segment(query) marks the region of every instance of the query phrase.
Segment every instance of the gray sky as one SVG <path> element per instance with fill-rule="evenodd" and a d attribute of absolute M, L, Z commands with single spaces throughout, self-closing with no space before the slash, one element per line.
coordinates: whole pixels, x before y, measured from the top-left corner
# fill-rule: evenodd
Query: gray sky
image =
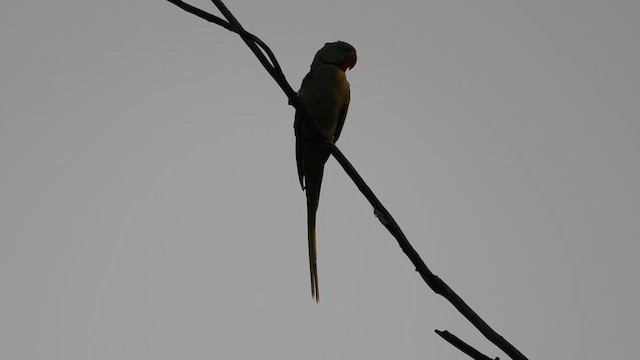
<path fill-rule="evenodd" d="M 465 357 L 435 335 L 433 329 L 447 329 L 491 356 L 506 357 L 481 337 L 446 301 L 430 292 L 334 159 L 328 162 L 318 218 L 320 305 L 314 304 L 309 293 L 304 195 L 297 182 L 293 146 L 293 110 L 282 93 L 238 37 L 164 2 L 58 1 L 2 2 L 0 14 L 0 359 L 62 359 L 460 359 Z M 437 2 L 281 1 L 226 1 L 243 25 L 271 46 L 296 90 L 316 51 L 327 41 L 346 40 L 358 49 L 359 64 L 347 74 L 352 86 L 352 104 L 339 145 L 392 213 L 432 270 L 450 284 L 488 323 L 532 359 L 630 359 L 636 355 L 639 326 L 640 182 L 640 5 L 637 1 Z M 192 3 L 217 13 L 208 1 Z"/>

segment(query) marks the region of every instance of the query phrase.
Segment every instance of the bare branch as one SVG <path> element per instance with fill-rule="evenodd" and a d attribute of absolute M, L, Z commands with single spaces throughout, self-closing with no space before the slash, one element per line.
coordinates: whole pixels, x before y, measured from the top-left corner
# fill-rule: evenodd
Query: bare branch
<path fill-rule="evenodd" d="M 391 215 L 351 164 L 337 147 L 331 143 L 331 153 L 352 180 L 374 208 L 374 212 L 382 224 L 396 239 L 399 245 L 403 251 L 411 261 L 427 285 L 436 293 L 444 297 L 490 341 L 497 346 L 514 360 L 525 360 L 527 359 L 521 352 L 495 331 L 476 313 L 442 280 L 437 276 L 432 273 L 410 243 L 399 226 Z"/>
<path fill-rule="evenodd" d="M 436 293 L 444 297 L 490 341 L 498 347 L 514 360 L 528 360 L 523 354 L 505 339 L 497 333 L 485 322 L 445 283 L 437 276 L 432 273 L 410 243 L 392 216 L 382 204 L 370 188 L 343 154 L 334 144 L 327 140 L 331 153 L 374 208 L 374 213 L 385 227 L 396 239 L 400 247 L 410 260 L 428 286 Z M 186 11 L 240 35 L 247 45 L 254 53 L 261 63 L 282 89 L 289 100 L 289 104 L 301 111 L 307 111 L 298 101 L 296 92 L 291 88 L 271 50 L 255 35 L 248 33 L 220 0 L 211 0 L 214 4 L 228 20 L 227 22 L 216 16 L 194 7 L 179 0 L 167 0 Z M 311 121 L 318 132 L 325 136 L 315 121 Z M 269 59 L 264 56 L 265 52 Z"/>
<path fill-rule="evenodd" d="M 171 3 L 190 13 L 195 15 L 209 22 L 219 25 L 228 30 L 238 34 L 253 52 L 263 66 L 285 93 L 289 99 L 289 103 L 293 105 L 298 102 L 296 93 L 287 81 L 275 56 L 272 51 L 261 39 L 245 30 L 227 9 L 221 1 L 212 0 L 216 6 L 218 6 L 221 11 L 230 21 L 228 22 L 212 14 L 179 0 L 166 0 Z M 268 59 L 264 56 L 266 52 Z"/>
<path fill-rule="evenodd" d="M 489 357 L 483 354 L 460 339 L 446 330 L 442 331 L 436 329 L 435 332 L 445 340 L 455 347 L 462 351 L 464 353 L 468 355 L 475 360 L 499 360 L 499 358 L 492 359 Z"/>

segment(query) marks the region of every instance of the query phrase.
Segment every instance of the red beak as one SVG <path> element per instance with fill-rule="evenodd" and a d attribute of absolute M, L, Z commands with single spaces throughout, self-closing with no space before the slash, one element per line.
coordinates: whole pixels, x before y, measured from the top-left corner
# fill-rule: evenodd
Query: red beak
<path fill-rule="evenodd" d="M 347 69 L 352 69 L 355 65 L 357 61 L 357 55 L 355 51 L 354 51 L 350 53 L 347 58 Z"/>

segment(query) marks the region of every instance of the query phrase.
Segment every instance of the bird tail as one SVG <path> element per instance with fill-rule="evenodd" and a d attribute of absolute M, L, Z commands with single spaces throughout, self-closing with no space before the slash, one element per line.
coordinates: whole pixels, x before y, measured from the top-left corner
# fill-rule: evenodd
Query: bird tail
<path fill-rule="evenodd" d="M 319 302 L 319 288 L 318 281 L 317 258 L 316 235 L 316 217 L 319 201 L 324 164 L 322 162 L 320 167 L 315 167 L 312 175 L 305 178 L 306 184 L 305 188 L 307 204 L 308 245 L 309 249 L 310 281 L 311 279 L 311 293 L 316 302 Z"/>
<path fill-rule="evenodd" d="M 319 288 L 318 281 L 317 258 L 316 235 L 316 215 L 319 201 L 320 183 L 316 184 L 307 184 L 306 190 L 307 204 L 307 214 L 308 236 L 309 259 L 311 287 L 311 293 L 316 302 L 319 302 Z"/>
<path fill-rule="evenodd" d="M 309 258 L 310 274 L 311 292 L 312 298 L 314 298 L 316 302 L 319 302 L 319 288 L 318 281 L 317 258 L 316 238 L 315 227 L 315 213 L 312 215 L 310 211 L 308 214 L 308 236 Z"/>

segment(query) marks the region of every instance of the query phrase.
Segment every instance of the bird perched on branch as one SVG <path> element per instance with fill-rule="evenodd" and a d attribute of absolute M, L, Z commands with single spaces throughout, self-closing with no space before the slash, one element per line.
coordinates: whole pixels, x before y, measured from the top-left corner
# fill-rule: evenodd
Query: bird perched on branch
<path fill-rule="evenodd" d="M 327 43 L 316 53 L 309 72 L 303 80 L 298 95 L 300 102 L 304 106 L 304 110 L 297 110 L 295 115 L 294 128 L 296 139 L 296 157 L 299 180 L 302 188 L 306 192 L 308 239 L 311 286 L 312 297 L 318 302 L 319 298 L 317 263 L 316 236 L 315 230 L 316 222 L 316 214 L 318 206 L 324 167 L 330 153 L 327 143 L 337 141 L 342 131 L 350 100 L 350 86 L 345 75 L 346 70 L 353 68 L 357 62 L 356 48 L 345 42 L 337 41 L 331 43 Z M 313 120 L 324 135 L 314 127 Z"/>

